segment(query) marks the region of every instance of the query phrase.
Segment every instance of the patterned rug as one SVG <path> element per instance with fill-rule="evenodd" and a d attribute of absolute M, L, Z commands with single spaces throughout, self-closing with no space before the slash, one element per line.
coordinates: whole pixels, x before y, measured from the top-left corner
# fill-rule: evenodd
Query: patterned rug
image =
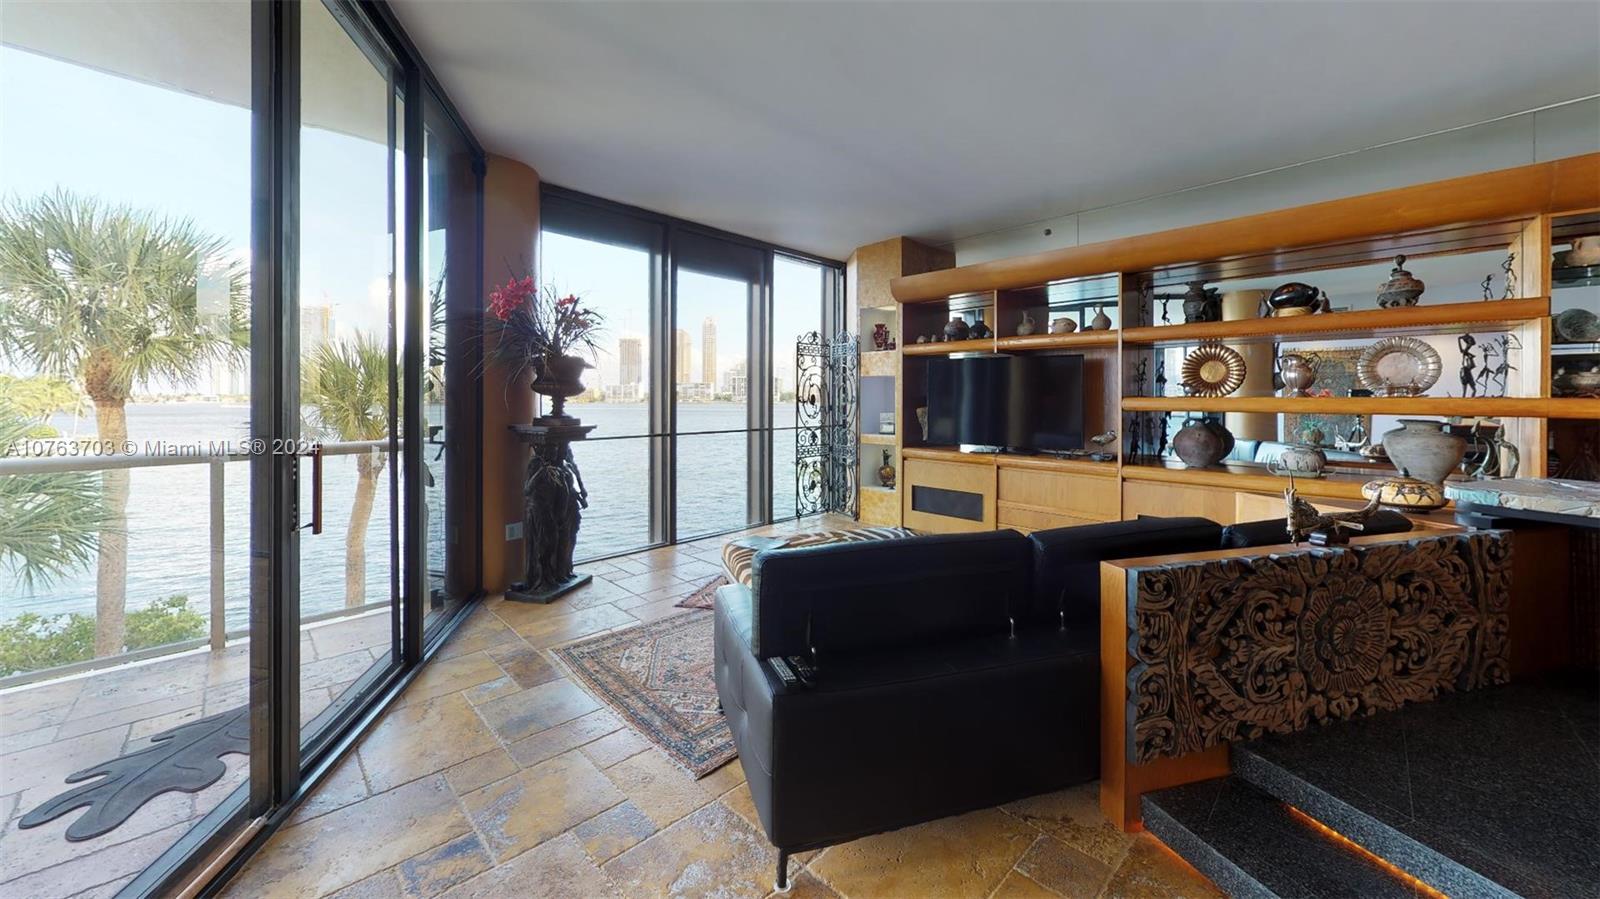
<path fill-rule="evenodd" d="M 678 608 L 712 610 L 716 591 L 729 583 L 726 577 L 718 574 L 674 605 Z"/>
<path fill-rule="evenodd" d="M 558 656 L 611 710 L 700 779 L 736 756 L 732 735 L 717 707 L 713 654 L 714 620 L 711 612 L 694 611 L 592 637 L 554 650 Z"/>

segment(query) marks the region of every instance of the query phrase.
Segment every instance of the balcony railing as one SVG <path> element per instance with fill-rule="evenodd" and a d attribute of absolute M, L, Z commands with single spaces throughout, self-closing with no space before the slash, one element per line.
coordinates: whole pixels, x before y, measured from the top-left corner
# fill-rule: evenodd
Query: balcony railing
<path fill-rule="evenodd" d="M 228 640 L 248 634 L 248 628 L 228 629 L 226 619 L 225 549 L 226 523 L 224 488 L 224 465 L 249 460 L 253 455 L 244 452 L 171 454 L 136 453 L 121 455 L 61 457 L 53 456 L 0 458 L 0 477 L 200 465 L 208 465 L 209 595 L 209 636 L 0 677 L 0 688 L 8 687 L 195 649 L 206 645 L 214 651 L 224 648 Z M 321 443 L 320 448 L 323 457 L 353 456 L 376 451 L 397 451 L 404 441 L 377 440 Z M 390 603 L 385 600 L 352 606 L 300 617 L 303 624 L 354 615 Z"/>

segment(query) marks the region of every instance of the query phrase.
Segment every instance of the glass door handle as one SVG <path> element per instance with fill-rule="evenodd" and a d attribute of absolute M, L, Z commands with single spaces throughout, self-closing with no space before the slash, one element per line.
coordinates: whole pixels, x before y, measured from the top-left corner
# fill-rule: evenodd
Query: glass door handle
<path fill-rule="evenodd" d="M 296 526 L 301 530 L 309 528 L 313 535 L 320 535 L 323 530 L 323 448 L 319 442 L 302 454 L 311 458 L 312 466 L 312 519 L 310 523 Z"/>

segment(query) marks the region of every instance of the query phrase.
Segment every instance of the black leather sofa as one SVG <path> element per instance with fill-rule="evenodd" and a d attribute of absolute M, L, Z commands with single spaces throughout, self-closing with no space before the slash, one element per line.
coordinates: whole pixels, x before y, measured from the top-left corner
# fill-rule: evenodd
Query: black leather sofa
<path fill-rule="evenodd" d="M 779 851 L 777 888 L 786 890 L 788 854 L 1059 789 L 1098 777 L 1099 562 L 1109 560 L 1284 542 L 1282 520 L 1222 527 L 1205 518 L 1145 518 L 1020 535 L 1010 530 L 762 551 L 755 559 L 753 586 L 727 585 L 715 598 L 715 681 L 763 829 Z M 812 667 L 808 681 L 789 685 L 776 672 L 774 658 Z M 1410 529 L 1403 516 L 1369 522 L 1370 534 Z"/>

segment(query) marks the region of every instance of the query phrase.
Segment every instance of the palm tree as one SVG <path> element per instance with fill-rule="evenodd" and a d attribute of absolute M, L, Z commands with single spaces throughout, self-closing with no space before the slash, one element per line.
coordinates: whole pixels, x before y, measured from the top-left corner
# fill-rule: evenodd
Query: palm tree
<path fill-rule="evenodd" d="M 128 438 L 125 405 L 136 386 L 156 380 L 187 383 L 212 362 L 240 352 L 248 337 L 243 267 L 226 256 L 226 243 L 199 230 L 188 220 L 173 219 L 60 190 L 31 200 L 0 205 L 0 358 L 74 382 L 94 403 L 98 440 L 119 446 Z M 125 632 L 128 472 L 120 468 L 102 473 L 106 523 L 99 534 L 95 652 L 98 657 L 122 652 Z M 209 281 L 225 293 L 225 306 L 208 315 L 200 307 L 201 287 Z"/>
<path fill-rule="evenodd" d="M 343 441 L 379 440 L 389 436 L 390 386 L 390 361 L 387 347 L 371 336 L 361 335 L 354 338 L 327 343 L 315 350 L 302 368 L 301 406 L 308 412 L 307 428 Z M 385 457 L 382 452 L 363 453 L 356 457 L 358 480 L 346 537 L 345 575 L 346 607 L 358 607 L 365 602 L 366 536 L 379 477 L 384 467 Z"/>
<path fill-rule="evenodd" d="M 90 474 L 78 472 L 0 475 L 0 565 L 11 569 L 28 589 L 89 563 L 94 556 L 96 532 L 105 525 L 99 486 Z M 39 421 L 24 414 L 8 401 L 0 400 L 0 446 L 9 446 L 39 433 Z"/>

